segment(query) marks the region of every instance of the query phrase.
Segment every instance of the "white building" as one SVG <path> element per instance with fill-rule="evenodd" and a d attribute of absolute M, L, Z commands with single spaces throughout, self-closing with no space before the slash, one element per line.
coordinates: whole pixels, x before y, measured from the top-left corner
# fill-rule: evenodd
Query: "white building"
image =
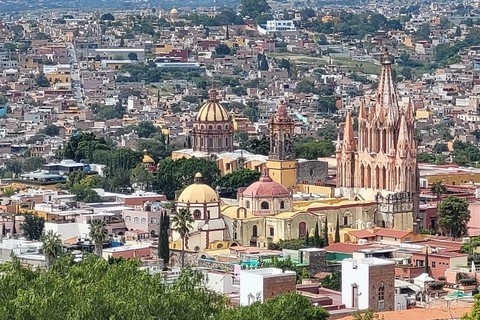
<path fill-rule="evenodd" d="M 294 24 L 293 20 L 269 20 L 266 25 L 257 27 L 260 34 L 266 34 L 276 32 L 296 32 L 297 30 Z"/>
<path fill-rule="evenodd" d="M 365 258 L 363 259 L 346 259 L 342 261 L 342 302 L 346 308 L 354 308 L 360 310 L 370 309 L 374 311 L 385 311 L 394 310 L 395 288 L 395 283 L 394 268 L 395 262 L 387 260 L 375 258 Z"/>
<path fill-rule="evenodd" d="M 262 302 L 277 295 L 293 291 L 295 291 L 296 285 L 296 273 L 293 271 L 287 271 L 283 272 L 282 269 L 274 268 L 263 268 L 265 269 L 245 270 L 240 271 L 240 305 L 244 306 L 252 304 L 257 301 Z"/>

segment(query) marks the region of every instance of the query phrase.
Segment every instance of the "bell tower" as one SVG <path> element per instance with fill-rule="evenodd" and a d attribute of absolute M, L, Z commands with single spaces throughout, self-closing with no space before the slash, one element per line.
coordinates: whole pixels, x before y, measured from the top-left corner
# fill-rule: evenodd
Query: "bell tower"
<path fill-rule="evenodd" d="M 267 161 L 267 167 L 273 180 L 281 184 L 286 188 L 290 190 L 296 186 L 297 166 L 297 162 L 293 148 L 294 120 L 287 114 L 286 103 L 281 100 L 276 115 L 272 117 L 269 123 L 270 137 L 270 147 L 269 158 Z"/>

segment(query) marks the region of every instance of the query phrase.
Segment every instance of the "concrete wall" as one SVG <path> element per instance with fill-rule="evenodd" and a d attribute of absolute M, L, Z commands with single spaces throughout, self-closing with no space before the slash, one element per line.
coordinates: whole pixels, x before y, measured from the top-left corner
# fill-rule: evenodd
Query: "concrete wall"
<path fill-rule="evenodd" d="M 308 184 L 315 184 L 319 180 L 326 182 L 328 178 L 328 163 L 326 162 L 315 160 L 308 161 L 303 161 L 298 163 L 297 168 L 297 183 L 303 183 L 304 181 L 308 181 Z"/>
<path fill-rule="evenodd" d="M 59 235 L 62 241 L 75 237 L 88 237 L 89 232 L 90 228 L 89 224 L 83 223 L 48 223 L 48 221 L 45 225 L 45 232 L 51 230 Z"/>

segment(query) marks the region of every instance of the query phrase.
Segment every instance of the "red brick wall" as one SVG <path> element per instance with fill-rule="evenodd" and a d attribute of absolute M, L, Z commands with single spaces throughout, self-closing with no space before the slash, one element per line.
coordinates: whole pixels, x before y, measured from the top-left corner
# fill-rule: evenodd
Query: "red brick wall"
<path fill-rule="evenodd" d="M 369 282 L 370 285 L 369 308 L 374 311 L 394 311 L 394 293 L 395 265 L 375 265 L 370 267 Z M 379 310 L 378 305 L 379 298 L 378 293 L 381 286 L 385 287 L 384 296 L 384 306 L 383 310 Z"/>
<path fill-rule="evenodd" d="M 284 293 L 291 292 L 296 290 L 296 274 L 289 275 L 285 275 L 276 277 L 264 278 L 264 300 L 271 298 Z"/>

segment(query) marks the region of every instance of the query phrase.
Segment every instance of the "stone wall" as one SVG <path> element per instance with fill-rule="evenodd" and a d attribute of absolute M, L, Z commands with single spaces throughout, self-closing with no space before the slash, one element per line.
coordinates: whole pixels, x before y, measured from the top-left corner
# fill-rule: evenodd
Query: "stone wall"
<path fill-rule="evenodd" d="M 395 267 L 392 263 L 387 265 L 374 265 L 370 266 L 369 271 L 370 296 L 369 297 L 369 308 L 375 312 L 380 311 L 392 311 L 395 309 L 395 305 L 394 301 L 395 297 L 395 286 L 394 282 L 395 276 Z M 383 309 L 379 308 L 379 288 L 383 286 L 385 288 L 384 295 L 384 305 Z"/>
<path fill-rule="evenodd" d="M 323 272 L 327 270 L 326 259 L 326 249 L 309 248 L 307 249 L 300 249 L 301 254 L 302 258 L 302 262 L 308 264 L 307 270 L 310 277 L 312 277 L 319 272 Z"/>
<path fill-rule="evenodd" d="M 297 170 L 297 183 L 302 183 L 306 181 L 310 184 L 314 184 L 318 181 L 326 182 L 328 178 L 328 163 L 326 162 L 315 160 L 309 160 L 307 161 L 302 161 L 298 163 Z"/>

